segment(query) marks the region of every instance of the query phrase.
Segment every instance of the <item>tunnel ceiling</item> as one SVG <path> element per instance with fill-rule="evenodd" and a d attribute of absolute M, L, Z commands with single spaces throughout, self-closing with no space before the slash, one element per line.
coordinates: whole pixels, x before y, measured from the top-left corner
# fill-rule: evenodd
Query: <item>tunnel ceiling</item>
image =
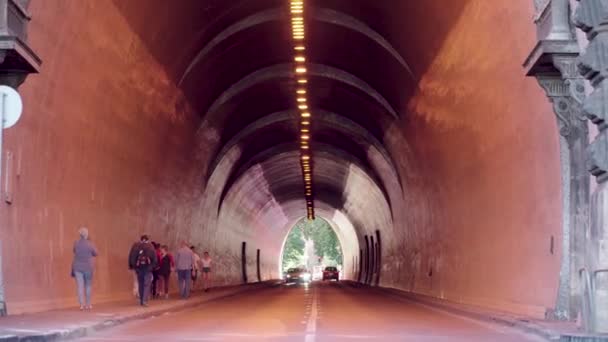
<path fill-rule="evenodd" d="M 226 173 L 218 209 L 234 184 L 254 166 L 265 162 L 275 154 L 297 151 L 299 133 L 294 92 L 293 43 L 291 36 L 289 0 L 184 0 L 175 2 L 138 0 L 114 2 L 158 59 L 200 114 L 202 129 L 214 131 L 219 140 L 209 161 L 205 176 L 208 181 L 229 152 L 236 149 L 238 157 L 221 173 Z M 315 194 L 337 204 L 343 196 L 344 169 L 351 165 L 365 171 L 371 181 L 390 203 L 387 188 L 401 183 L 394 161 L 384 144 L 385 133 L 392 123 L 406 115 L 401 111 L 416 89 L 418 81 L 451 19 L 445 17 L 445 13 L 455 13 L 464 1 L 422 1 L 316 0 L 305 0 L 305 6 L 308 103 L 314 118 L 311 144 L 314 163 Z M 280 164 L 285 175 L 271 180 L 276 198 L 290 200 L 303 194 L 300 165 L 295 162 Z M 419 32 L 420 19 L 432 12 L 436 18 L 433 34 Z M 372 160 L 376 154 L 383 163 Z M 316 158 L 317 154 L 332 158 Z"/>

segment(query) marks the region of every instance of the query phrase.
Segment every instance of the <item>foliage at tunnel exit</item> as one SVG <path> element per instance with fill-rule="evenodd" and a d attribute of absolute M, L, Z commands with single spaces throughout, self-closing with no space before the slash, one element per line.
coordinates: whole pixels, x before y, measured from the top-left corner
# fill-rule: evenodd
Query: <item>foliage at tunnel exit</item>
<path fill-rule="evenodd" d="M 282 267 L 285 271 L 286 268 L 305 266 L 306 261 L 304 257 L 305 255 L 306 241 L 312 241 L 314 246 L 314 256 L 322 259 L 322 265 L 329 266 L 341 265 L 343 256 L 337 236 L 333 229 L 324 219 L 317 218 L 311 221 L 306 219 L 300 220 L 294 227 L 289 234 L 286 240 L 283 253 L 283 258 Z"/>

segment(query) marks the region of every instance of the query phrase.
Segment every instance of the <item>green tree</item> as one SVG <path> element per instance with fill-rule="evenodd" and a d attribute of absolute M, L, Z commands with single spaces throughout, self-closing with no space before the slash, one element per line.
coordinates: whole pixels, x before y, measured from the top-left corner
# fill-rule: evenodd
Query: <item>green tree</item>
<path fill-rule="evenodd" d="M 283 259 L 282 266 L 283 270 L 293 267 L 297 267 L 302 265 L 306 240 L 312 240 L 315 248 L 315 254 L 324 259 L 325 264 L 342 264 L 343 257 L 338 238 L 335 232 L 328 222 L 320 218 L 311 221 L 304 219 L 298 221 L 287 237 L 283 253 Z"/>
<path fill-rule="evenodd" d="M 301 228 L 296 225 L 290 232 L 287 237 L 284 248 L 283 252 L 283 256 L 282 265 L 283 270 L 290 268 L 299 266 L 302 262 L 304 251 L 305 244 Z"/>
<path fill-rule="evenodd" d="M 303 219 L 295 226 L 302 230 L 304 238 L 312 240 L 314 242 L 315 254 L 320 257 L 324 258 L 325 262 L 328 263 L 342 264 L 342 253 L 337 236 L 335 232 L 328 222 L 321 218 L 317 218 L 311 221 Z"/>

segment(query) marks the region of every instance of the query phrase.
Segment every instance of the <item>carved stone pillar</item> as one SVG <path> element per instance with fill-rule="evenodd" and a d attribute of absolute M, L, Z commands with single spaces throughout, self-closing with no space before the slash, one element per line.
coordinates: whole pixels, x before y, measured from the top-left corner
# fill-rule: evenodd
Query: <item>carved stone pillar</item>
<path fill-rule="evenodd" d="M 590 292 L 590 305 L 592 313 L 592 321 L 589 329 L 599 332 L 608 332 L 608 276 L 600 270 L 608 268 L 608 212 L 608 137 L 608 133 L 606 121 L 608 114 L 608 82 L 606 78 L 608 67 L 608 0 L 581 0 L 576 11 L 575 24 L 587 34 L 589 44 L 585 52 L 579 57 L 578 68 L 582 75 L 591 82 L 594 90 L 583 102 L 583 113 L 598 127 L 599 133 L 589 148 L 589 170 L 596 178 L 598 186 L 593 195 L 591 206 L 588 257 L 590 261 L 588 271 Z"/>
<path fill-rule="evenodd" d="M 534 76 L 545 91 L 553 106 L 559 129 L 563 202 L 562 229 L 562 254 L 559 284 L 555 307 L 547 311 L 547 319 L 572 320 L 579 316 L 583 291 L 578 273 L 579 269 L 584 268 L 587 263 L 585 256 L 586 244 L 586 236 L 589 224 L 589 175 L 586 168 L 586 157 L 588 142 L 587 122 L 582 114 L 582 102 L 585 96 L 584 80 L 580 75 L 576 67 L 576 59 L 579 54 L 578 44 L 573 33 L 570 17 L 569 0 L 536 0 L 535 4 L 538 12 L 536 18 L 538 42 L 525 64 L 528 76 Z"/>

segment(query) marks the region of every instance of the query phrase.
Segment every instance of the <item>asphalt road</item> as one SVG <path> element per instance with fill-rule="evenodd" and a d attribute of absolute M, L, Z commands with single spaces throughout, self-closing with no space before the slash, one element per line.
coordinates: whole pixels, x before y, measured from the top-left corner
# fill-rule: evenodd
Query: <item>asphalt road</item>
<path fill-rule="evenodd" d="M 249 341 L 410 341 L 418 342 L 441 341 L 465 341 L 469 342 L 484 341 L 500 342 L 513 341 L 544 341 L 537 337 L 523 334 L 511 328 L 473 320 L 387 295 L 334 283 L 317 283 L 310 286 L 283 286 L 259 290 L 207 303 L 197 308 L 130 323 L 106 330 L 80 340 L 87 341 Z"/>

